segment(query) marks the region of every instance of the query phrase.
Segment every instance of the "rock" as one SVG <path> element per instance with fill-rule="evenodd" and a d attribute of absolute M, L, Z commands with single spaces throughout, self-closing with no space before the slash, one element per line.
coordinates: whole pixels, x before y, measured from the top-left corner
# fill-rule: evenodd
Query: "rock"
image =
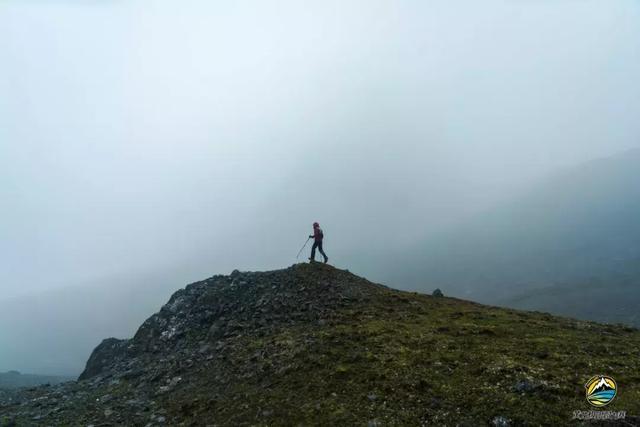
<path fill-rule="evenodd" d="M 94 350 L 89 359 L 84 370 L 79 377 L 79 380 L 83 380 L 93 378 L 102 373 L 109 366 L 125 357 L 128 344 L 128 340 L 122 340 L 114 338 L 109 338 L 102 341 L 102 343 Z"/>
<path fill-rule="evenodd" d="M 442 292 L 439 288 L 437 288 L 432 292 L 432 296 L 437 297 L 442 297 L 444 296 Z"/>
<path fill-rule="evenodd" d="M 428 406 L 434 409 L 437 409 L 441 407 L 442 405 L 442 400 L 436 397 L 432 397 L 429 401 Z"/>
<path fill-rule="evenodd" d="M 514 391 L 518 392 L 519 393 L 531 393 L 533 392 L 540 387 L 538 384 L 534 384 L 534 383 L 526 379 L 524 380 L 518 381 L 513 387 Z"/>
<path fill-rule="evenodd" d="M 142 406 L 142 401 L 138 399 L 130 399 L 125 402 L 125 403 L 130 406 Z"/>
<path fill-rule="evenodd" d="M 207 344 L 205 344 L 201 346 L 198 351 L 199 354 L 205 354 L 209 353 L 212 349 L 211 345 Z"/>
<path fill-rule="evenodd" d="M 140 369 L 131 369 L 124 372 L 123 371 L 122 377 L 123 379 L 128 380 L 130 381 L 135 379 L 138 378 L 144 374 L 144 370 Z"/>
<path fill-rule="evenodd" d="M 224 331 L 220 323 L 216 322 L 217 323 L 212 324 L 208 331 L 208 338 L 211 340 L 216 340 L 220 338 L 224 335 Z"/>
<path fill-rule="evenodd" d="M 98 399 L 100 403 L 106 403 L 112 400 L 112 395 L 108 394 L 107 394 Z"/>
<path fill-rule="evenodd" d="M 497 416 L 492 419 L 491 424 L 492 425 L 496 427 L 510 427 L 511 423 L 509 419 L 503 416 Z"/>

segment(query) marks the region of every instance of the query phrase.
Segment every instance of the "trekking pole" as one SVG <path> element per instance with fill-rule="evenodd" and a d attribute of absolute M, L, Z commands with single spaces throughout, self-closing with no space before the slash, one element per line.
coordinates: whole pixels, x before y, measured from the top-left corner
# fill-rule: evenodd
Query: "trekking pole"
<path fill-rule="evenodd" d="M 306 247 L 307 244 L 310 239 L 310 236 L 306 241 L 305 243 L 298 253 L 296 257 L 296 259 L 298 259 L 300 254 L 301 254 L 302 250 Z"/>

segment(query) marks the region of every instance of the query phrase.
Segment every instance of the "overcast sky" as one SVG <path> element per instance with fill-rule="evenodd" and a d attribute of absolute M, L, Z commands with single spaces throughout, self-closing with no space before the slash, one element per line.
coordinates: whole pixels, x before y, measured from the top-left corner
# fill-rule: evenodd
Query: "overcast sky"
<path fill-rule="evenodd" d="M 640 145 L 640 4 L 636 1 L 538 0 L 506 1 L 213 1 L 7 0 L 0 2 L 0 284 L 0 299 L 71 285 L 89 286 L 111 277 L 129 277 L 162 271 L 178 271 L 186 282 L 237 268 L 255 270 L 291 265 L 314 220 L 326 229 L 326 252 L 337 266 L 350 268 L 349 258 L 379 246 L 400 247 L 507 197 L 557 169 Z"/>

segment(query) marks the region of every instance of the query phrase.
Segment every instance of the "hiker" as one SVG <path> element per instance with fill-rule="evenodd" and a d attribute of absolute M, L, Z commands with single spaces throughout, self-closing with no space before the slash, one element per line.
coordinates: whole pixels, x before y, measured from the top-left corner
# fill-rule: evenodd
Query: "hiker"
<path fill-rule="evenodd" d="M 324 263 L 327 263 L 328 258 L 323 249 L 323 232 L 318 223 L 319 222 L 313 222 L 313 235 L 310 235 L 309 238 L 314 238 L 314 242 L 312 246 L 311 253 L 309 260 L 313 263 L 315 260 L 315 252 L 317 247 L 324 258 Z"/>

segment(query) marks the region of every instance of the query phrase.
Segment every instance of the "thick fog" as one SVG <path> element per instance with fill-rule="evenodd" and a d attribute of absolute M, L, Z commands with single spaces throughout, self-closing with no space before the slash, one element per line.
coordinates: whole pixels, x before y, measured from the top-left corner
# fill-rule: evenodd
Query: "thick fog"
<path fill-rule="evenodd" d="M 126 337 L 178 287 L 220 272 L 282 268 L 291 265 L 316 220 L 326 233 L 325 249 L 333 265 L 376 279 L 368 254 L 393 256 L 424 238 L 512 196 L 559 169 L 640 146 L 640 3 L 633 1 L 336 1 L 310 2 L 288 1 L 190 2 L 82 0 L 50 1 L 11 0 L 0 3 L 0 199 L 3 205 L 0 232 L 0 369 L 55 374 L 78 374 L 91 349 L 107 336 Z"/>

